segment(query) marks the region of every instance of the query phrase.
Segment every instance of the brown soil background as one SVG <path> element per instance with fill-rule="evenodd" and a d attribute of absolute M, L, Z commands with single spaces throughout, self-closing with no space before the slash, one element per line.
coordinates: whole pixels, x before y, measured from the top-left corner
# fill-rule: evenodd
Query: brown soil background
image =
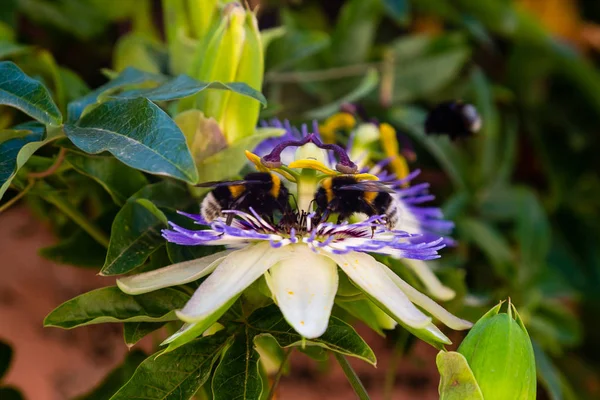
<path fill-rule="evenodd" d="M 30 400 L 67 400 L 88 391 L 101 382 L 105 375 L 122 361 L 128 350 L 123 341 L 121 324 L 104 324 L 68 330 L 42 327 L 42 321 L 51 310 L 66 300 L 95 288 L 113 284 L 115 279 L 97 276 L 95 271 L 55 264 L 38 257 L 37 250 L 56 241 L 51 233 L 23 207 L 16 207 L 0 215 L 0 269 L 2 276 L 0 283 L 0 338 L 13 346 L 14 359 L 4 384 L 16 385 Z M 291 373 L 283 377 L 279 387 L 277 400 L 318 399 L 343 400 L 356 398 L 339 367 L 332 358 L 325 371 L 303 354 L 296 352 L 291 357 Z M 398 366 L 393 400 L 424 399 L 438 399 L 437 388 L 439 377 L 435 368 L 435 350 L 429 346 L 419 342 Z M 373 400 L 382 400 L 385 374 L 390 362 L 391 344 L 362 325 L 358 329 L 378 357 L 377 369 L 356 359 L 351 361 Z M 140 346 L 151 352 L 151 340 L 143 340 Z"/>

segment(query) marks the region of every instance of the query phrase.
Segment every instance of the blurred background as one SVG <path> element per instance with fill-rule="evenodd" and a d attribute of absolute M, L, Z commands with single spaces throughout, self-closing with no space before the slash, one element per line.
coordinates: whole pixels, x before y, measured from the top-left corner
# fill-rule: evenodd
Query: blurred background
<path fill-rule="evenodd" d="M 270 103 L 261 116 L 287 118 L 295 123 L 326 119 L 347 102 L 360 104 L 369 116 L 395 125 L 406 148 L 414 148 L 417 158 L 410 166 L 424 170 L 421 179 L 429 182 L 447 216 L 456 222 L 457 247 L 445 251 L 438 268 L 441 279 L 459 293 L 446 307 L 474 320 L 499 300 L 510 297 L 519 310 L 533 339 L 540 385 L 539 399 L 600 399 L 600 156 L 600 2 L 577 0 L 371 0 L 289 1 L 255 0 L 264 42 L 268 41 L 263 92 Z M 0 345 L 0 388 L 15 387 L 27 399 L 103 399 L 101 386 L 120 382 L 159 338 L 150 338 L 129 352 L 122 340 L 120 325 L 104 325 L 65 331 L 42 328 L 42 318 L 58 304 L 78 294 L 107 283 L 95 269 L 65 265 L 78 263 L 46 250 L 61 238 L 60 226 L 48 218 L 40 201 L 28 196 L 18 206 L 0 214 L 0 340 L 10 346 Z M 151 72 L 167 71 L 169 48 L 164 42 L 162 2 L 147 0 L 2 0 L 0 7 L 0 58 L 14 60 L 27 74 L 43 80 L 59 99 L 75 98 L 106 82 L 110 71 L 120 71 L 129 66 Z M 381 337 L 362 325 L 358 328 L 378 356 L 379 368 L 353 363 L 373 399 L 436 399 L 438 382 L 434 348 L 408 339 L 400 329 Z M 291 373 L 283 378 L 279 399 L 352 399 L 353 393 L 336 366 L 327 362 L 316 364 L 298 353 L 293 360 Z M 437 102 L 458 98 L 476 105 L 485 124 L 477 136 L 451 141 L 444 137 L 426 137 L 421 128 L 423 117 Z M 14 110 L 0 107 L 0 129 L 4 129 L 20 117 Z M 3 203 L 17 193 L 9 191 Z M 451 338 L 460 344 L 460 334 Z"/>

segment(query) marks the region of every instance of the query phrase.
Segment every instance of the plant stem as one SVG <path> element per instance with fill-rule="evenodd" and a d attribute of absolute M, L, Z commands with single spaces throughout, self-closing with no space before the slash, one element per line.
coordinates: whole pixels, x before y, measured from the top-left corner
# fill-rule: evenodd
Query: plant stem
<path fill-rule="evenodd" d="M 367 392 L 362 383 L 353 369 L 347 360 L 343 355 L 336 352 L 332 352 L 340 365 L 357 396 L 361 400 L 371 400 Z"/>
<path fill-rule="evenodd" d="M 22 198 L 33 186 L 35 182 L 35 181 L 31 180 L 25 188 L 11 199 L 1 206 L 0 207 L 0 214 L 9 208 Z"/>
<path fill-rule="evenodd" d="M 52 166 L 50 166 L 47 170 L 39 172 L 32 172 L 27 175 L 30 178 L 36 178 L 34 179 L 44 178 L 51 175 L 55 173 L 62 164 L 65 158 L 67 152 L 66 148 L 61 148 L 55 161 Z"/>
<path fill-rule="evenodd" d="M 109 239 L 104 231 L 103 231 L 92 223 L 82 214 L 78 210 L 74 208 L 62 198 L 54 194 L 50 194 L 47 196 L 41 196 L 47 201 L 55 206 L 75 222 L 95 240 L 104 247 L 108 249 Z"/>
<path fill-rule="evenodd" d="M 381 61 L 376 63 L 365 63 L 319 70 L 294 72 L 274 72 L 268 73 L 265 77 L 265 81 L 273 83 L 300 82 L 310 82 L 330 80 L 340 79 L 348 77 L 362 75 L 369 69 L 374 67 L 378 68 L 382 65 Z"/>
<path fill-rule="evenodd" d="M 278 370 L 276 375 L 275 376 L 274 381 L 271 387 L 267 400 L 271 400 L 275 397 L 276 389 L 283 374 L 284 369 L 287 361 L 292 351 L 292 347 L 291 349 L 286 350 L 284 357 Z"/>

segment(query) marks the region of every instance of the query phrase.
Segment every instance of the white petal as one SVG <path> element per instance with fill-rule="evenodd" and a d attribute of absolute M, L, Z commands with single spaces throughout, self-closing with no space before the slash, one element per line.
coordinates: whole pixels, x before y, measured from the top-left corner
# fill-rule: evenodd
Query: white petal
<path fill-rule="evenodd" d="M 429 265 L 423 261 L 411 259 L 402 259 L 402 262 L 410 268 L 419 278 L 425 286 L 428 292 L 437 299 L 443 301 L 447 301 L 453 299 L 455 296 L 455 291 L 441 283 L 437 277 L 432 271 Z"/>
<path fill-rule="evenodd" d="M 414 328 L 425 328 L 432 320 L 412 304 L 412 303 L 407 297 L 390 278 L 386 272 L 389 268 L 378 262 L 371 256 L 365 253 L 355 252 L 339 255 L 324 252 L 323 254 L 333 259 L 355 284 L 356 284 L 373 299 L 380 303 L 396 317 L 402 321 L 407 325 Z"/>
<path fill-rule="evenodd" d="M 278 305 L 288 323 L 301 335 L 309 339 L 321 336 L 327 328 L 330 316 L 338 286 L 337 264 L 330 259 L 313 252 L 304 245 L 289 246 L 294 249 L 295 255 L 291 258 L 282 261 L 271 268 L 269 283 Z"/>
<path fill-rule="evenodd" d="M 387 273 L 394 282 L 407 296 L 410 300 L 430 313 L 436 318 L 450 328 L 457 330 L 462 330 L 470 328 L 473 324 L 471 322 L 458 318 L 446 310 L 431 299 L 414 288 L 399 277 L 391 270 L 387 269 Z"/>
<path fill-rule="evenodd" d="M 287 247 L 276 249 L 272 248 L 268 242 L 254 244 L 231 253 L 221 262 L 215 270 L 200 286 L 182 310 L 177 313 L 177 317 L 186 322 L 194 322 L 202 320 L 224 305 L 231 299 L 239 294 L 276 263 L 288 257 L 289 252 Z"/>
<path fill-rule="evenodd" d="M 216 267 L 231 251 L 220 252 L 198 259 L 175 264 L 170 266 L 147 272 L 117 279 L 116 283 L 123 292 L 133 295 L 145 293 L 163 288 L 192 282 L 205 276 L 212 272 Z"/>

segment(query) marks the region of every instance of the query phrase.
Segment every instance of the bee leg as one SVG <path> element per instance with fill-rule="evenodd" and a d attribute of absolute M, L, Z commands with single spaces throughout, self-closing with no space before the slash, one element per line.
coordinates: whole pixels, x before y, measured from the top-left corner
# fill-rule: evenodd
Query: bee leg
<path fill-rule="evenodd" d="M 227 213 L 226 224 L 226 225 L 230 226 L 233 220 L 234 216 L 234 214 L 230 214 L 232 213 L 228 214 Z"/>

